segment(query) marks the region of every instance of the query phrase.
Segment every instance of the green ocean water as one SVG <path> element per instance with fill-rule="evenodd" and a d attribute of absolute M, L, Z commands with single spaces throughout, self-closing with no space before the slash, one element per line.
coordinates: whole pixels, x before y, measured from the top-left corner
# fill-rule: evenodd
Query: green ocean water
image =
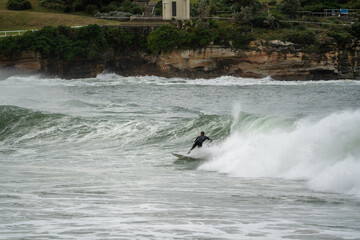
<path fill-rule="evenodd" d="M 123 77 L 113 74 L 102 74 L 95 78 L 67 80 L 37 76 L 0 77 L 0 239 L 360 239 L 360 96 L 360 81 L 281 82 L 270 79 L 249 79 L 225 77 L 210 80 L 150 77 Z M 193 151 L 192 155 L 204 159 L 200 161 L 178 160 L 171 152 L 186 153 L 201 130 L 215 141 Z"/>

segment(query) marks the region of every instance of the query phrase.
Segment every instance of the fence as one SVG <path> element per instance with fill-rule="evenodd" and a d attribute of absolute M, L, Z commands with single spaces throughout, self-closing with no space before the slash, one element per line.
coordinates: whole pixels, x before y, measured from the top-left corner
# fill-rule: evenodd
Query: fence
<path fill-rule="evenodd" d="M 31 31 L 35 31 L 33 30 L 14 30 L 12 31 L 0 31 L 0 37 L 5 37 L 9 36 L 20 35 L 24 33 L 24 32 Z"/>
<path fill-rule="evenodd" d="M 30 31 L 34 32 L 35 31 L 39 31 L 34 29 L 32 30 L 18 30 L 4 31 L 0 31 L 0 38 L 2 37 L 13 36 L 17 36 L 22 34 L 28 31 Z M 84 26 L 82 26 L 71 26 L 71 28 L 80 28 Z"/>

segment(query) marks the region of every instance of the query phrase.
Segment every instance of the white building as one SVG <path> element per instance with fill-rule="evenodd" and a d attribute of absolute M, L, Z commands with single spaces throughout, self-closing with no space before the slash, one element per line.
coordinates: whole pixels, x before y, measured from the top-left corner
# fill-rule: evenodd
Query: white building
<path fill-rule="evenodd" d="M 190 0 L 163 0 L 163 19 L 166 20 L 174 19 L 181 20 L 186 20 L 190 19 Z"/>

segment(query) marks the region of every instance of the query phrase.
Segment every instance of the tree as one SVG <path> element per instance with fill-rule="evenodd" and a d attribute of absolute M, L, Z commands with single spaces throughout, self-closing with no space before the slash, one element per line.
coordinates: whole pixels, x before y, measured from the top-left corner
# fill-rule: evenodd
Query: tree
<path fill-rule="evenodd" d="M 261 9 L 261 3 L 257 0 L 228 0 L 233 4 L 232 8 L 234 13 L 240 12 L 242 7 L 252 7 L 253 13 L 255 13 L 259 10 Z"/>
<path fill-rule="evenodd" d="M 271 29 L 277 29 L 279 26 L 278 20 L 273 16 L 269 10 L 268 11 L 267 16 L 264 22 L 269 25 Z"/>
<path fill-rule="evenodd" d="M 198 11 L 200 23 L 201 24 L 204 26 L 204 25 L 208 25 L 208 20 L 210 13 L 210 9 L 209 5 L 208 5 L 206 0 L 199 0 L 198 5 Z"/>
<path fill-rule="evenodd" d="M 235 21 L 238 23 L 246 25 L 251 24 L 254 15 L 253 14 L 253 7 L 251 6 L 245 6 L 247 7 L 242 6 L 239 12 L 235 13 Z"/>
<path fill-rule="evenodd" d="M 281 12 L 287 15 L 291 18 L 295 18 L 297 14 L 297 12 L 301 9 L 301 5 L 299 0 L 283 0 L 280 7 L 281 8 Z"/>
<path fill-rule="evenodd" d="M 7 9 L 12 10 L 22 10 L 31 9 L 32 7 L 30 2 L 26 0 L 9 0 L 7 3 Z"/>

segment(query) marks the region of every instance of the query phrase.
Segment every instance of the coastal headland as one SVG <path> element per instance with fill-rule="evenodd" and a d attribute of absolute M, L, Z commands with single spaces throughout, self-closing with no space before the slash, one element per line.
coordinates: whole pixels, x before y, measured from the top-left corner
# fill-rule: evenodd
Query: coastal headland
<path fill-rule="evenodd" d="M 48 27 L 40 31 L 9 38 L 9 43 L 2 43 L 0 58 L 0 68 L 15 70 L 21 73 L 40 74 L 64 78 L 80 78 L 93 77 L 105 71 L 112 72 L 125 76 L 136 75 L 152 75 L 165 77 L 210 78 L 226 75 L 241 77 L 262 78 L 268 76 L 278 80 L 319 80 L 342 79 L 360 79 L 360 41 L 353 41 L 345 46 L 340 46 L 329 41 L 324 43 L 315 50 L 308 44 L 302 44 L 279 40 L 257 40 L 247 39 L 236 46 L 230 39 L 226 45 L 222 39 L 203 43 L 195 42 L 190 43 L 192 47 L 187 47 L 168 39 L 167 44 L 158 41 L 163 37 L 157 27 L 132 26 L 124 27 L 102 27 L 95 25 L 90 25 L 82 30 L 65 27 Z M 161 27 L 166 34 L 174 30 L 171 25 Z M 60 43 L 54 42 L 56 38 L 61 39 Z M 83 39 L 87 38 L 85 43 L 78 43 Z M 16 46 L 16 40 L 22 43 Z M 157 43 L 156 47 L 151 47 L 153 43 Z M 159 31 L 157 36 L 152 33 Z"/>

